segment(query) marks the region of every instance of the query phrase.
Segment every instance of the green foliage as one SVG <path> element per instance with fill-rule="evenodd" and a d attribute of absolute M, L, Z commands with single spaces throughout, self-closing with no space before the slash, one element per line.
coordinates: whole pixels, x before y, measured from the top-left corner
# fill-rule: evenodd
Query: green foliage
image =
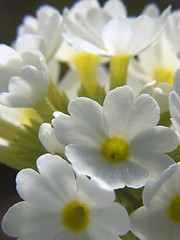
<path fill-rule="evenodd" d="M 80 89 L 78 91 L 78 96 L 80 97 L 84 96 L 82 97 L 87 97 L 92 99 L 96 101 L 101 105 L 103 105 L 104 99 L 106 95 L 106 92 L 104 86 L 97 85 L 94 95 L 93 97 L 85 87 L 81 85 Z"/>
<path fill-rule="evenodd" d="M 17 169 L 30 168 L 36 169 L 36 161 L 38 157 L 47 152 L 45 148 L 42 145 L 38 137 L 39 127 L 41 123 L 31 119 L 32 126 L 24 125 L 24 128 L 20 128 L 16 129 L 16 134 L 14 138 L 9 141 L 9 145 L 7 146 L 0 146 L 1 155 L 0 156 L 0 162 Z"/>

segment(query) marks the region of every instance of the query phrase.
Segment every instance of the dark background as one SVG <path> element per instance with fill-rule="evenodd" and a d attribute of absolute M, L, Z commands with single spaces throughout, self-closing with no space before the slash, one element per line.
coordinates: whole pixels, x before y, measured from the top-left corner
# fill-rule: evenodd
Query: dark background
<path fill-rule="evenodd" d="M 16 28 L 22 21 L 23 15 L 28 14 L 35 15 L 35 11 L 37 7 L 44 3 L 49 4 L 57 8 L 62 11 L 64 5 L 69 7 L 76 1 L 68 0 L 64 1 L 58 0 L 51 0 L 47 1 L 39 0 L 32 1 L 34 0 L 0 0 L 0 43 L 10 44 L 14 39 L 16 35 Z M 0 223 L 2 218 L 2 217 L 9 207 L 16 202 L 20 200 L 15 190 L 15 178 L 17 171 L 15 170 L 0 164 Z M 137 0 L 138 1 L 132 0 L 124 0 L 125 3 L 128 9 L 128 15 L 138 15 L 146 4 L 153 1 Z M 167 0 L 158 0 L 156 2 L 162 10 L 171 4 L 173 9 L 180 8 L 180 0 L 174 0 L 171 1 Z M 0 240 L 6 240 L 13 238 L 6 237 L 0 230 Z M 102 5 L 106 1 L 100 1 Z"/>

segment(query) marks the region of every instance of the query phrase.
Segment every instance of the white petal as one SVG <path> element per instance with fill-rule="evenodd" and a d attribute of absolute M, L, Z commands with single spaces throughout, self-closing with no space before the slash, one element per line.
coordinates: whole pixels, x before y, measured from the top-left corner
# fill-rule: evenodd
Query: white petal
<path fill-rule="evenodd" d="M 173 230 L 173 240 L 179 240 L 180 233 L 180 229 L 179 224 L 176 224 Z"/>
<path fill-rule="evenodd" d="M 137 210 L 131 214 L 130 218 L 131 222 L 131 230 L 135 235 L 141 239 L 152 240 L 152 239 L 163 240 L 168 240 L 172 239 L 172 233 L 173 225 L 168 219 L 166 212 L 161 210 L 159 211 L 149 211 L 144 207 L 142 207 Z"/>
<path fill-rule="evenodd" d="M 161 173 L 165 170 L 171 165 L 175 163 L 174 160 L 167 155 L 165 154 L 161 154 L 148 152 L 144 152 L 134 153 L 133 151 L 132 155 L 133 157 L 132 161 L 135 162 L 140 165 L 147 169 L 150 174 L 151 177 L 155 178 L 159 177 Z"/>
<path fill-rule="evenodd" d="M 167 18 L 169 14 L 170 10 L 170 7 L 166 8 L 159 18 L 155 19 L 149 17 L 144 15 L 142 15 L 135 19 L 132 23 L 133 38 L 130 40 L 134 43 L 130 45 L 130 51 L 136 54 L 141 51 L 148 47 L 154 40 L 158 37 L 165 27 L 167 22 Z"/>
<path fill-rule="evenodd" d="M 123 235 L 127 233 L 129 231 L 130 225 L 129 217 L 127 212 L 125 208 L 123 207 L 118 203 L 114 203 L 104 209 L 101 208 L 92 210 L 92 224 L 91 228 L 96 228 L 100 230 L 101 228 L 101 232 L 105 232 L 103 230 L 107 229 L 113 235 Z"/>
<path fill-rule="evenodd" d="M 53 154 L 57 154 L 59 153 L 60 155 L 64 153 L 64 145 L 60 144 L 57 139 L 55 135 L 55 131 L 54 128 L 51 127 L 51 124 L 45 123 L 41 125 L 39 129 L 39 132 L 38 136 L 40 140 L 43 145 L 48 151 L 49 152 Z"/>
<path fill-rule="evenodd" d="M 102 208 L 108 206 L 108 205 L 113 203 L 115 199 L 115 194 L 113 190 L 111 190 L 107 187 L 105 188 L 101 183 L 93 179 L 90 180 L 90 179 L 83 175 L 77 175 L 76 177 L 78 193 L 77 191 L 77 197 L 79 200 L 84 202 L 87 203 L 90 208 Z"/>
<path fill-rule="evenodd" d="M 162 173 L 158 180 L 149 180 L 146 185 L 143 194 L 143 200 L 144 204 L 147 208 L 152 209 L 156 211 L 156 209 L 167 209 L 172 198 L 174 196 L 179 192 L 180 180 L 179 173 L 180 169 L 180 165 L 179 164 L 175 164 L 171 166 L 168 169 Z"/>
<path fill-rule="evenodd" d="M 148 95 L 141 95 L 134 103 L 134 98 L 132 89 L 127 86 L 123 86 L 125 87 L 120 87 L 113 90 L 108 93 L 105 99 L 103 107 L 104 120 L 108 133 L 112 136 L 118 136 L 118 135 L 122 136 L 126 139 L 129 140 L 141 131 L 157 124 L 159 120 L 159 108 L 155 100 Z"/>
<path fill-rule="evenodd" d="M 69 107 L 68 105 L 68 110 L 71 116 L 63 114 L 59 115 L 57 118 L 53 119 L 52 124 L 54 127 L 57 138 L 60 142 L 66 146 L 71 143 L 81 144 L 91 146 L 95 146 L 99 145 L 106 136 L 102 118 L 102 107 L 96 102 L 90 99 L 81 97 L 82 98 L 76 98 L 70 102 Z"/>
<path fill-rule="evenodd" d="M 100 48 L 84 39 L 70 35 L 71 34 L 65 34 L 64 32 L 63 36 L 66 41 L 71 45 L 76 48 L 78 48 L 95 55 L 105 56 L 109 56 L 110 54 L 106 51 L 104 50 L 104 46 L 101 47 L 103 48 Z"/>
<path fill-rule="evenodd" d="M 123 133 L 124 129 L 126 130 L 128 123 L 127 124 L 129 117 L 131 110 L 132 112 L 132 107 L 134 99 L 133 93 L 132 89 L 126 86 L 122 87 L 120 87 L 108 92 L 104 101 L 103 108 L 103 114 L 105 127 L 110 135 L 120 135 Z"/>
<path fill-rule="evenodd" d="M 138 152 L 142 152 L 147 153 L 145 152 L 152 153 L 167 153 L 173 151 L 178 145 L 178 138 L 174 131 L 171 129 L 167 127 L 161 126 L 156 126 L 151 128 L 150 128 L 141 132 L 137 135 L 134 138 L 131 142 L 131 147 L 130 147 L 133 152 L 133 153 Z"/>
<path fill-rule="evenodd" d="M 21 77 L 13 77 L 10 79 L 9 86 L 9 94 L 5 93 L 4 92 L 1 96 L 1 103 L 6 104 L 9 106 L 14 107 L 31 107 L 43 96 L 44 96 L 47 91 L 48 87 L 48 80 L 38 69 L 33 66 L 28 65 L 21 68 Z"/>
<path fill-rule="evenodd" d="M 134 188 L 138 188 L 144 186 L 145 182 L 148 180 L 149 176 L 148 171 L 144 168 L 141 166 L 127 160 L 126 161 L 121 163 L 115 164 L 109 164 L 109 166 L 105 168 L 102 169 L 99 173 L 98 177 L 105 181 L 112 189 L 123 188 L 126 184 L 126 186 Z"/>
<path fill-rule="evenodd" d="M 49 182 L 34 171 L 30 169 L 24 169 L 19 172 L 16 179 L 17 183 L 17 190 L 21 198 L 22 198 L 33 205 L 43 209 L 52 209 L 56 210 L 60 205 L 62 201 L 57 192 L 56 189 L 53 188 Z M 39 202 L 40 203 L 42 204 L 40 206 Z"/>
<path fill-rule="evenodd" d="M 17 95 L 18 94 L 7 93 L 3 93 L 1 94 L 0 95 L 0 103 L 1 103 L 6 106 L 11 107 L 17 107 L 21 108 L 22 107 L 26 108 L 27 106 L 27 108 L 32 106 L 32 102 L 27 99 L 26 97 Z"/>
<path fill-rule="evenodd" d="M 179 97 L 180 95 L 180 69 L 179 69 L 175 72 L 174 83 L 174 89 L 178 95 Z"/>
<path fill-rule="evenodd" d="M 158 105 L 156 101 L 151 97 L 149 95 L 143 94 L 136 99 L 133 109 L 132 113 L 131 118 L 132 121 L 130 123 L 132 127 L 132 129 L 131 138 L 137 134 L 145 129 L 149 128 L 156 125 L 159 121 L 160 114 L 160 110 Z"/>
<path fill-rule="evenodd" d="M 56 155 L 46 154 L 44 154 L 37 159 L 37 167 L 42 177 L 46 179 L 54 190 L 58 193 L 59 197 L 58 197 L 57 201 L 60 201 L 62 198 L 64 202 L 65 202 L 74 197 L 74 189 L 76 188 L 75 177 L 73 170 L 71 165 L 66 162 L 65 160 L 60 157 Z"/>
<path fill-rule="evenodd" d="M 158 6 L 154 3 L 151 3 L 147 4 L 143 10 L 142 14 L 152 17 L 158 17 L 160 14 L 160 10 Z"/>
<path fill-rule="evenodd" d="M 12 48 L 4 44 L 0 44 L 0 53 L 1 51 L 0 63 L 1 65 L 5 65 L 7 64 L 9 60 L 15 59 L 17 62 L 21 62 L 22 60 L 18 52 L 17 52 Z"/>
<path fill-rule="evenodd" d="M 128 51 L 129 46 L 133 33 L 130 26 L 128 19 L 124 18 L 115 18 L 111 20 L 104 26 L 102 35 L 105 47 L 110 53 L 112 55 L 124 54 L 128 54 L 131 55 L 132 53 Z"/>
<path fill-rule="evenodd" d="M 170 94 L 169 101 L 170 107 L 170 111 L 172 118 L 173 125 L 178 134 L 180 134 L 180 99 L 176 92 L 174 91 L 173 90 Z"/>
<path fill-rule="evenodd" d="M 87 12 L 91 9 L 96 8 L 94 9 L 99 8 L 100 8 L 100 5 L 98 1 L 96 0 L 82 0 L 84 1 L 79 1 L 74 3 L 74 4 L 71 8 L 71 14 L 75 14 L 74 15 L 78 13 L 80 12 L 78 11 L 82 11 L 82 14 L 87 14 Z"/>
<path fill-rule="evenodd" d="M 41 211 L 40 209 L 35 209 L 25 202 L 20 202 L 11 207 L 8 211 L 4 217 L 2 224 L 3 229 L 8 235 L 16 237 L 20 237 L 20 239 L 25 239 L 29 240 L 32 239 L 37 240 L 44 239 L 53 240 L 60 236 L 61 232 L 65 230 L 64 229 L 59 223 L 59 216 L 60 218 L 58 211 L 56 212 L 45 210 Z"/>
<path fill-rule="evenodd" d="M 126 16 L 127 14 L 127 10 L 125 5 L 122 1 L 116 0 L 109 0 L 107 1 L 106 1 L 103 7 L 103 11 L 104 10 L 113 18 L 121 16 Z"/>
<path fill-rule="evenodd" d="M 99 149 L 94 148 L 86 146 L 81 146 L 73 145 L 74 144 L 67 146 L 65 149 L 65 153 L 68 159 L 73 165 L 74 168 L 81 173 L 84 174 L 94 177 L 98 177 L 99 172 L 100 170 L 108 165 L 107 161 L 103 159 L 103 158 L 99 150 Z"/>
<path fill-rule="evenodd" d="M 43 39 L 39 35 L 29 34 L 23 34 L 22 36 L 18 37 L 15 43 L 14 48 L 19 52 L 26 52 L 36 51 L 38 50 L 44 54 L 45 54 L 46 50 L 46 47 Z"/>

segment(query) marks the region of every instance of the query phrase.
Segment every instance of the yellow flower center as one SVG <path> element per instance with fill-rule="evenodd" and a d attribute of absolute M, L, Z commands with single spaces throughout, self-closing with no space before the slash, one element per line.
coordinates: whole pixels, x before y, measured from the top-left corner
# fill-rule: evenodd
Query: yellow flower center
<path fill-rule="evenodd" d="M 101 152 L 104 157 L 108 162 L 115 163 L 119 163 L 124 161 L 128 158 L 130 150 L 129 148 L 129 144 L 122 138 L 116 137 L 111 137 L 113 138 L 109 138 L 104 141 L 101 147 Z"/>
<path fill-rule="evenodd" d="M 155 69 L 153 77 L 154 80 L 156 80 L 156 86 L 160 83 L 162 82 L 167 83 L 173 85 L 174 77 L 174 71 L 172 69 L 164 68 L 166 67 L 161 67 L 156 69 Z"/>
<path fill-rule="evenodd" d="M 83 203 L 77 201 L 73 201 L 73 202 L 68 203 L 64 208 L 62 212 L 62 223 L 69 229 L 74 232 L 78 232 L 82 231 L 88 226 L 89 222 L 89 218 L 90 216 L 88 207 Z"/>
<path fill-rule="evenodd" d="M 169 205 L 168 210 L 169 216 L 172 221 L 180 223 L 180 194 L 179 194 L 173 198 L 172 199 Z"/>

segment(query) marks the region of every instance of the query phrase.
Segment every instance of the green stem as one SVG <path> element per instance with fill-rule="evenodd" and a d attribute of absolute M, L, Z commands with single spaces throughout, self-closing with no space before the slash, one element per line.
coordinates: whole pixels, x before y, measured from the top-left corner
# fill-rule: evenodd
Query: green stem
<path fill-rule="evenodd" d="M 116 56 L 112 56 L 110 60 L 110 75 L 111 73 L 110 82 L 110 90 L 111 90 L 117 87 L 121 86 L 126 85 L 127 77 L 128 67 L 129 61 L 131 57 L 132 56 L 126 55 L 114 55 Z"/>

